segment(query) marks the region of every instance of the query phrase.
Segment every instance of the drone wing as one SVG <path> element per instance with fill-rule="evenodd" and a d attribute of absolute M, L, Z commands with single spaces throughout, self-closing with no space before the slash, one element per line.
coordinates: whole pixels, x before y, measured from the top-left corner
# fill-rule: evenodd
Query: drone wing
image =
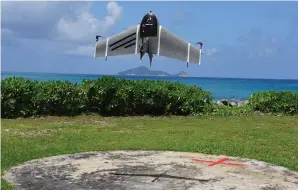
<path fill-rule="evenodd" d="M 201 49 L 195 47 L 188 42 L 180 38 L 167 30 L 161 26 L 159 26 L 158 43 L 157 47 L 157 51 L 156 55 L 163 56 L 184 61 L 188 63 L 200 64 L 201 62 Z"/>
<path fill-rule="evenodd" d="M 144 41 L 144 49 L 146 53 L 148 47 L 150 47 L 150 51 L 154 54 L 180 60 L 188 63 L 201 64 L 201 49 L 195 47 L 188 42 L 180 38 L 167 30 L 161 26 L 159 26 L 158 36 L 150 41 Z M 111 37 L 101 41 L 97 41 L 95 47 L 95 52 L 94 57 L 102 57 L 124 55 L 133 54 L 137 54 L 139 49 L 140 41 L 139 35 L 140 25 L 136 25 L 122 32 Z"/>
<path fill-rule="evenodd" d="M 106 39 L 101 41 L 97 41 L 95 47 L 95 52 L 94 57 L 101 57 L 114 56 L 132 54 L 136 54 L 137 52 L 137 48 L 136 44 L 138 44 L 139 29 L 139 25 L 130 28 L 124 31 Z"/>

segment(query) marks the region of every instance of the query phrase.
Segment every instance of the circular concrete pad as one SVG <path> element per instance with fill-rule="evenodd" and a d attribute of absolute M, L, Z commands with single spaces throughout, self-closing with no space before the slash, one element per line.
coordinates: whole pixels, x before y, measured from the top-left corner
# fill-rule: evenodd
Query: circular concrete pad
<path fill-rule="evenodd" d="M 172 189 L 182 189 L 229 190 L 236 189 L 284 190 L 294 190 L 298 189 L 298 173 L 289 170 L 285 168 L 271 165 L 264 162 L 253 160 L 222 156 L 215 156 L 196 153 L 177 152 L 167 151 L 110 151 L 106 152 L 93 152 L 69 155 L 58 156 L 35 160 L 28 162 L 23 165 L 12 168 L 6 172 L 5 178 L 18 189 L 121 189 Z"/>

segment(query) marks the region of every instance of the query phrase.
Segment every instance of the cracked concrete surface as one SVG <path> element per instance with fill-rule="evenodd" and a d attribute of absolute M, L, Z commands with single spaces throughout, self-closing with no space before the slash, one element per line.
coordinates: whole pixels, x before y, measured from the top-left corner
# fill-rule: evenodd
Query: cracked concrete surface
<path fill-rule="evenodd" d="M 92 152 L 69 155 L 64 155 L 34 160 L 12 168 L 7 171 L 5 177 L 17 189 L 119 189 L 152 189 L 156 190 L 161 189 L 186 189 L 191 190 L 195 189 L 214 190 L 243 190 L 247 189 L 262 190 L 298 190 L 298 173 L 294 172 L 282 167 L 276 166 L 259 161 L 240 158 L 231 157 L 225 162 L 245 164 L 242 166 L 234 166 L 221 163 L 213 166 L 209 166 L 210 162 L 193 162 L 192 159 L 200 159 L 217 161 L 227 156 L 219 155 L 208 155 L 197 153 L 178 152 L 166 151 L 108 151 L 104 152 Z"/>

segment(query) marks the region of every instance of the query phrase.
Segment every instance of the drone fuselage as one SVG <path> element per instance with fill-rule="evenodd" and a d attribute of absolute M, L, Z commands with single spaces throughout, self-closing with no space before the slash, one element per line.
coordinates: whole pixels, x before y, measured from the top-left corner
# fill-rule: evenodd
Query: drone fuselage
<path fill-rule="evenodd" d="M 153 59 L 153 54 L 150 50 L 151 48 L 150 46 L 151 42 L 151 38 L 157 38 L 158 36 L 159 23 L 157 18 L 151 11 L 145 15 L 142 19 L 142 20 L 140 24 L 140 33 L 139 33 L 141 41 L 142 42 L 140 48 L 140 63 L 142 60 L 142 58 L 145 53 L 148 53 L 150 61 L 150 65 L 151 67 L 152 57 Z M 144 42 L 144 38 L 146 38 L 145 40 Z M 147 42 L 147 44 L 144 43 Z M 147 47 L 144 47 L 145 46 Z"/>
<path fill-rule="evenodd" d="M 158 33 L 159 23 L 157 18 L 151 11 L 145 15 L 142 20 L 140 26 L 140 36 L 141 38 L 150 37 L 157 37 Z"/>

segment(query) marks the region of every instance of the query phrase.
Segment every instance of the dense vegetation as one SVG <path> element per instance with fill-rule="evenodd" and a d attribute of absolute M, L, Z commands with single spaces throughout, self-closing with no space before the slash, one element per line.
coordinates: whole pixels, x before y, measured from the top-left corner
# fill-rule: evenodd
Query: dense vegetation
<path fill-rule="evenodd" d="M 264 112 L 282 113 L 289 114 L 297 114 L 298 112 L 298 94 L 297 92 L 287 91 L 267 91 L 265 92 L 253 93 L 250 99 L 250 104 L 253 110 L 256 110 Z"/>
<path fill-rule="evenodd" d="M 120 79 L 105 76 L 95 80 L 83 80 L 81 84 L 76 84 L 66 81 L 52 81 L 42 82 L 13 77 L 2 80 L 1 89 L 1 117 L 5 118 L 26 117 L 36 115 L 77 115 L 82 113 L 95 112 L 104 115 L 188 115 L 201 114 L 224 115 L 232 115 L 247 114 L 256 111 L 287 114 L 298 114 L 298 93 L 287 91 L 271 91 L 256 93 L 252 94 L 249 100 L 249 104 L 238 107 L 221 106 L 214 103 L 211 93 L 195 86 L 188 86 L 183 84 L 165 81 L 141 80 L 132 80 Z"/>

